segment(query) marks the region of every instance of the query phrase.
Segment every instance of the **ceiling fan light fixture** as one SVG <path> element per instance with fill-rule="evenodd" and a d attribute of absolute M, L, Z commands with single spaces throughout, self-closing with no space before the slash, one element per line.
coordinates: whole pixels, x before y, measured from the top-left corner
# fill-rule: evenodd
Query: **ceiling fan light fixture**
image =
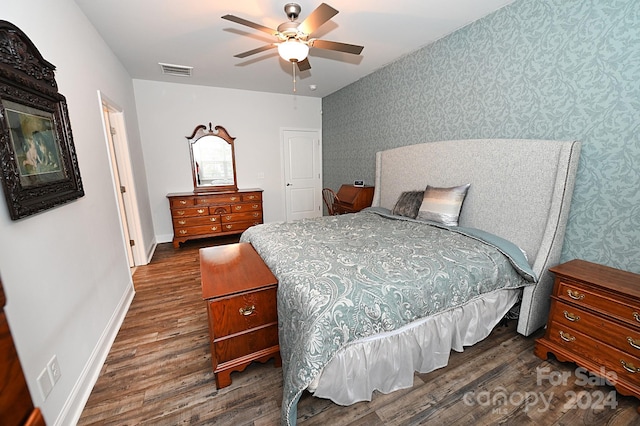
<path fill-rule="evenodd" d="M 305 43 L 295 39 L 290 39 L 285 41 L 278 44 L 278 52 L 281 57 L 287 61 L 292 62 L 300 62 L 304 60 L 307 56 L 309 51 L 309 46 Z"/>

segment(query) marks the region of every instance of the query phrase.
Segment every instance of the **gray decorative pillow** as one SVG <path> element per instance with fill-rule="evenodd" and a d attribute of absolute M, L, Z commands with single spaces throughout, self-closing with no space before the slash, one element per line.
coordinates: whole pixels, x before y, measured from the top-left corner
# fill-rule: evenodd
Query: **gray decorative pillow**
<path fill-rule="evenodd" d="M 406 191 L 401 194 L 398 199 L 392 211 L 392 215 L 397 215 L 409 217 L 415 219 L 418 213 L 420 207 L 423 201 L 424 191 Z"/>
<path fill-rule="evenodd" d="M 424 192 L 423 199 L 416 219 L 426 220 L 440 223 L 449 226 L 457 226 L 461 208 L 470 184 L 447 188 L 439 188 L 428 186 Z"/>

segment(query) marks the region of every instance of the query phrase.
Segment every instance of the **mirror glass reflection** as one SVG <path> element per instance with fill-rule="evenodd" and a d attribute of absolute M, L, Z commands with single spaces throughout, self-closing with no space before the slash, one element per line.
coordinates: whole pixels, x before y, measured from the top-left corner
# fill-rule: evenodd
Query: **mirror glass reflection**
<path fill-rule="evenodd" d="M 228 142 L 221 138 L 216 136 L 204 136 L 199 139 L 192 145 L 194 164 L 194 170 L 196 177 L 196 184 L 198 187 L 209 186 L 223 186 L 234 185 L 234 175 L 231 146 Z"/>

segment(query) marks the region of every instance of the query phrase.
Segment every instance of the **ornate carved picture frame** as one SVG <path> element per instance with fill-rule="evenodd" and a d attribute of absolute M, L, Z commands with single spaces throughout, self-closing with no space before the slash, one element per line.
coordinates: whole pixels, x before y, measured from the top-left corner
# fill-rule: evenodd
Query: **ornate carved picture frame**
<path fill-rule="evenodd" d="M 0 164 L 2 171 L 2 182 L 11 219 L 16 220 L 76 199 L 84 195 L 68 114 L 65 96 L 59 93 L 54 75 L 55 67 L 44 59 L 29 38 L 18 28 L 9 22 L 0 20 Z"/>

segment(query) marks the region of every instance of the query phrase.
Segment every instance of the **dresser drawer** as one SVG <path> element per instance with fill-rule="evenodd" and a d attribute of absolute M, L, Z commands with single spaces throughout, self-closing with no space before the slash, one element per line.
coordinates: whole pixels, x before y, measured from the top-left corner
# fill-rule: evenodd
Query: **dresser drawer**
<path fill-rule="evenodd" d="M 262 205 L 259 201 L 254 203 L 244 203 L 233 205 L 231 207 L 231 211 L 232 213 L 236 213 L 250 211 L 255 211 L 262 210 Z"/>
<path fill-rule="evenodd" d="M 251 193 L 243 194 L 242 197 L 242 201 L 245 202 L 250 202 L 261 201 L 262 199 L 262 193 L 260 192 L 254 192 L 256 193 Z"/>
<path fill-rule="evenodd" d="M 222 226 L 222 232 L 239 231 L 237 232 L 243 231 L 256 224 L 255 222 L 236 222 L 232 223 L 223 223 Z"/>
<path fill-rule="evenodd" d="M 637 386 L 640 385 L 640 358 L 621 351 L 588 336 L 572 328 L 557 323 L 552 320 L 549 332 L 549 340 L 567 349 L 576 354 L 603 366 L 610 371 L 614 371 L 618 377 L 632 383 Z"/>
<path fill-rule="evenodd" d="M 232 334 L 237 333 L 277 321 L 276 288 L 269 288 L 263 290 L 245 293 L 235 296 L 208 302 L 210 314 L 211 327 L 215 339 Z"/>
<path fill-rule="evenodd" d="M 274 346 L 278 346 L 278 327 L 276 323 L 268 326 L 252 330 L 252 331 L 219 340 L 215 339 L 213 344 L 214 348 L 215 358 L 218 364 L 239 358 Z"/>
<path fill-rule="evenodd" d="M 172 208 L 177 208 L 190 207 L 195 205 L 195 201 L 193 197 L 175 197 L 170 199 L 170 204 Z"/>
<path fill-rule="evenodd" d="M 557 295 L 560 299 L 582 307 L 592 309 L 610 316 L 614 316 L 619 319 L 640 328 L 640 306 L 636 305 L 630 300 L 618 295 L 592 289 L 578 282 L 574 282 L 570 280 L 561 279 L 558 284 L 558 290 Z"/>
<path fill-rule="evenodd" d="M 221 205 L 217 206 L 210 206 L 209 209 L 209 213 L 213 215 L 216 215 L 227 214 L 231 212 L 231 206 L 227 205 Z"/>
<path fill-rule="evenodd" d="M 196 198 L 196 203 L 199 205 L 224 204 L 234 203 L 242 201 L 242 196 L 238 194 L 216 194 L 214 195 L 200 196 Z"/>
<path fill-rule="evenodd" d="M 262 211 L 248 211 L 250 212 L 239 213 L 235 213 L 223 215 L 222 214 L 221 219 L 222 223 L 236 222 L 249 221 L 262 221 Z"/>
<path fill-rule="evenodd" d="M 172 210 L 172 216 L 175 218 L 183 217 L 198 216 L 204 216 L 209 215 L 209 209 L 205 207 L 195 207 L 193 208 L 181 208 Z"/>
<path fill-rule="evenodd" d="M 220 216 L 216 216 L 196 217 L 186 217 L 174 219 L 173 222 L 175 228 L 179 228 L 186 227 L 202 225 L 219 224 L 221 220 Z"/>
<path fill-rule="evenodd" d="M 221 232 L 222 228 L 221 224 L 217 223 L 215 224 L 199 226 L 181 227 L 175 229 L 175 234 L 182 237 L 183 236 L 202 235 L 213 234 Z"/>
<path fill-rule="evenodd" d="M 571 327 L 572 329 L 591 336 L 595 339 L 608 344 L 631 355 L 640 356 L 640 330 L 616 322 L 589 312 L 558 300 L 553 300 L 551 310 L 551 320 L 565 327 Z"/>

